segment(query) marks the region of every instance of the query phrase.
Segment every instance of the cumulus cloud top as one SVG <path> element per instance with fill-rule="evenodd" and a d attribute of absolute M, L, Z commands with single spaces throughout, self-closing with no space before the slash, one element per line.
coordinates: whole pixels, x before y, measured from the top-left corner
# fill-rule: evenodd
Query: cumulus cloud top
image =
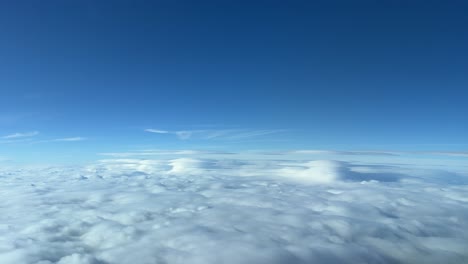
<path fill-rule="evenodd" d="M 105 159 L 92 165 L 81 167 L 60 167 L 0 169 L 0 182 L 2 189 L 0 203 L 0 263 L 57 263 L 61 264 L 146 263 L 344 263 L 463 263 L 468 262 L 468 253 L 465 248 L 468 241 L 468 187 L 465 175 L 448 171 L 419 169 L 393 165 L 376 165 L 328 160 L 283 161 L 278 160 L 205 159 L 183 157 L 169 160 L 135 159 Z"/>

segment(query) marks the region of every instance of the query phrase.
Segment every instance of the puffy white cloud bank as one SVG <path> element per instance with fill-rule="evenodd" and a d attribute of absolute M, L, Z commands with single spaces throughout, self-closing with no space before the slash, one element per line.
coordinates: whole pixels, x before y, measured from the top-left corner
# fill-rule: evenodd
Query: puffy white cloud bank
<path fill-rule="evenodd" d="M 0 264 L 32 263 L 39 264 L 95 264 L 116 263 L 129 264 L 178 263 L 279 263 L 468 263 L 468 188 L 466 175 L 444 170 L 417 169 L 398 165 L 375 165 L 325 160 L 304 161 L 211 159 L 178 158 L 169 160 L 110 159 L 85 167 L 11 168 L 0 169 Z"/>

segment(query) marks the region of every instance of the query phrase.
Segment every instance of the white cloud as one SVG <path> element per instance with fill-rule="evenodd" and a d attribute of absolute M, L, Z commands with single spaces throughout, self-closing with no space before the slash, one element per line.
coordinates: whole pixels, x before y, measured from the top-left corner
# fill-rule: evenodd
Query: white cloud
<path fill-rule="evenodd" d="M 236 129 L 207 130 L 190 130 L 170 131 L 155 129 L 146 129 L 143 131 L 147 132 L 159 134 L 171 134 L 176 135 L 179 139 L 183 140 L 187 140 L 193 138 L 197 139 L 210 140 L 240 140 L 258 137 L 276 133 L 283 132 L 287 130 L 258 130 Z"/>
<path fill-rule="evenodd" d="M 21 133 L 16 133 L 8 135 L 1 137 L 4 139 L 15 139 L 29 137 L 33 137 L 39 134 L 39 132 L 37 131 L 33 131 L 29 132 Z"/>
<path fill-rule="evenodd" d="M 156 133 L 161 134 L 165 134 L 170 133 L 169 131 L 154 129 L 145 129 L 146 132 Z"/>
<path fill-rule="evenodd" d="M 104 156 L 119 157 L 140 157 L 159 156 L 188 155 L 186 156 L 193 155 L 231 155 L 236 153 L 230 152 L 221 151 L 201 150 L 142 150 L 144 151 L 121 152 L 99 153 L 99 154 Z"/>
<path fill-rule="evenodd" d="M 350 155 L 355 156 L 353 155 L 360 156 L 360 155 L 367 156 L 398 156 L 402 153 L 400 152 L 388 151 L 350 151 L 328 150 L 315 150 L 308 149 L 304 150 L 298 150 L 282 151 L 278 151 L 262 152 L 262 154 L 271 155 L 292 155 L 296 154 L 301 155 Z"/>
<path fill-rule="evenodd" d="M 193 133 L 197 133 L 197 131 L 178 131 L 174 132 L 180 139 L 185 140 L 190 138 L 191 136 L 192 138 Z"/>
<path fill-rule="evenodd" d="M 467 263 L 468 220 L 468 175 L 439 170 L 418 169 L 399 165 L 376 165 L 328 160 L 303 160 L 205 159 L 184 157 L 172 159 L 106 159 L 84 167 L 0 168 L 0 185 L 4 187 L 0 195 L 0 264 L 31 263 L 115 263 L 119 264 L 136 263 L 187 263 L 199 264 L 212 263 L 274 263 L 279 264 L 302 263 Z"/>
<path fill-rule="evenodd" d="M 69 138 L 60 138 L 51 140 L 51 141 L 60 142 L 66 142 L 83 141 L 87 139 L 83 137 L 71 137 Z"/>
<path fill-rule="evenodd" d="M 188 139 L 195 133 L 202 133 L 206 131 L 202 130 L 184 131 L 170 131 L 155 129 L 146 129 L 143 131 L 147 132 L 159 134 L 171 134 L 176 135 L 179 139 L 184 140 Z"/>
<path fill-rule="evenodd" d="M 446 156 L 463 157 L 468 157 L 468 152 L 464 151 L 432 151 L 428 152 L 414 152 L 417 154 L 426 154 L 433 155 Z"/>
<path fill-rule="evenodd" d="M 227 136 L 226 138 L 234 140 L 235 139 L 242 139 L 255 137 L 267 135 L 277 133 L 283 132 L 286 130 L 255 130 L 253 131 L 239 131 L 236 133 L 232 133 L 232 134 Z"/>
<path fill-rule="evenodd" d="M 468 157 L 468 152 L 464 151 L 389 151 L 384 150 L 380 151 L 371 151 L 367 150 L 359 151 L 352 151 L 330 150 L 323 150 L 305 149 L 303 150 L 275 151 L 261 152 L 259 154 L 272 155 L 295 155 L 293 154 L 302 155 L 339 155 L 362 156 L 391 156 L 414 155 L 426 155 L 443 156 L 464 157 Z"/>
<path fill-rule="evenodd" d="M 76 137 L 60 138 L 44 140 L 33 140 L 32 136 L 33 137 L 39 134 L 40 133 L 37 131 L 22 133 L 17 133 L 1 137 L 2 138 L 7 140 L 0 140 L 0 144 L 12 144 L 17 143 L 28 142 L 34 144 L 38 143 L 55 142 L 69 142 L 82 141 L 87 140 L 87 138 L 81 137 Z"/>
<path fill-rule="evenodd" d="M 50 139 L 37 141 L 31 142 L 34 144 L 43 143 L 60 142 L 73 142 L 84 141 L 88 139 L 84 137 L 68 137 L 66 138 L 60 138 Z"/>
<path fill-rule="evenodd" d="M 0 140 L 0 144 L 13 144 L 18 143 L 31 142 L 34 140 L 31 138 L 20 138 L 20 139 L 4 140 Z"/>

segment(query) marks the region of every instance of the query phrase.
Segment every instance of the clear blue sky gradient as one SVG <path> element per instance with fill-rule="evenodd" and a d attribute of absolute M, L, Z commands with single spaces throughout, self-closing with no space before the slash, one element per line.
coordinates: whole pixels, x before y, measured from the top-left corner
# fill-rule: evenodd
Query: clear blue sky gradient
<path fill-rule="evenodd" d="M 37 131 L 41 132 L 30 141 L 6 142 L 0 139 L 0 156 L 38 160 L 45 157 L 59 157 L 65 153 L 85 157 L 96 153 L 124 149 L 151 147 L 166 149 L 210 148 L 239 149 L 381 149 L 404 150 L 468 150 L 468 1 L 82 1 L 17 1 L 0 2 L 0 136 Z M 270 130 L 277 132 L 241 140 L 194 138 L 185 141 L 172 134 L 145 133 L 148 128 L 172 131 L 187 130 L 238 130 L 247 131 Z M 83 141 L 53 141 L 71 137 L 84 137 Z"/>

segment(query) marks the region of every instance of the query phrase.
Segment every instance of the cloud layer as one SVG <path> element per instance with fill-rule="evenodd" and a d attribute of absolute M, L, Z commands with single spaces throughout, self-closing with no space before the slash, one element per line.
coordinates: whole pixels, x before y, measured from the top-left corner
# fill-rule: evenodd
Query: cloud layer
<path fill-rule="evenodd" d="M 2 188 L 0 203 L 0 264 L 29 263 L 89 264 L 116 263 L 228 263 L 466 263 L 468 259 L 466 248 L 468 240 L 468 187 L 465 175 L 448 171 L 420 169 L 393 165 L 376 165 L 328 160 L 309 160 L 303 161 L 275 160 L 201 159 L 181 158 L 167 160 L 107 159 L 85 167 L 57 167 L 4 169 L 0 170 L 0 184 Z"/>

